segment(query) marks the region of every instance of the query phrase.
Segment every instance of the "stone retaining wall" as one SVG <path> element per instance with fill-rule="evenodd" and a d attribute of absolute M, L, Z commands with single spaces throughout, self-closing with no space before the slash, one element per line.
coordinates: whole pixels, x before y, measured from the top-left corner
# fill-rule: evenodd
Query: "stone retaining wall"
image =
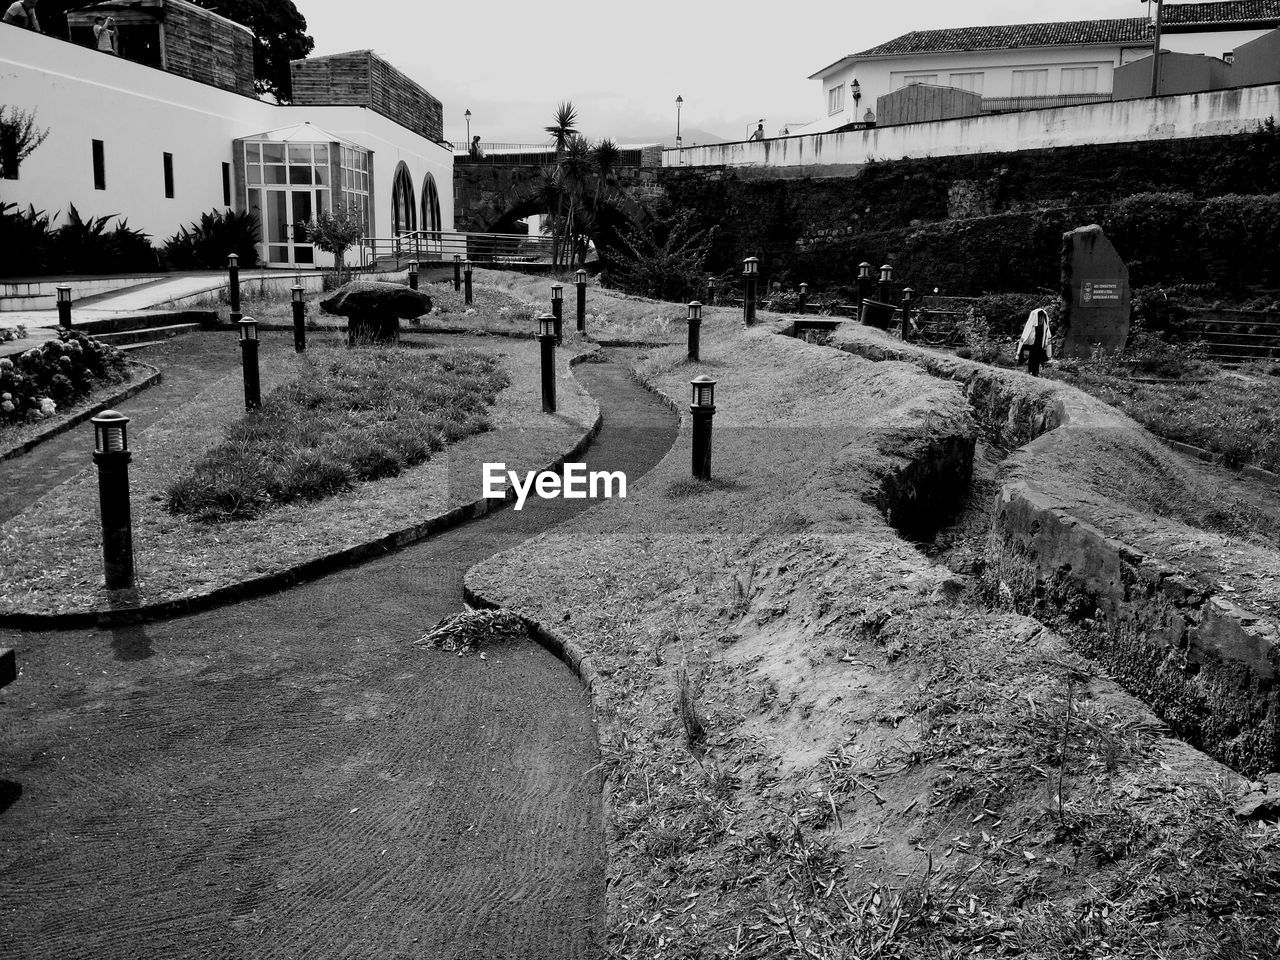
<path fill-rule="evenodd" d="M 1280 698 L 1275 679 L 1280 668 L 1280 624 L 1236 603 L 1197 569 L 1185 569 L 1145 553 L 1075 515 L 1025 476 L 1037 459 L 1050 456 L 1066 430 L 1134 430 L 1136 443 L 1144 439 L 1140 428 L 1111 408 L 1070 387 L 919 348 L 865 327 L 847 324 L 835 331 L 834 346 L 871 359 L 912 361 L 935 375 L 962 382 L 977 420 L 1002 438 L 1022 445 L 1006 462 L 992 522 L 990 566 L 1018 603 L 1053 619 L 1081 650 L 1099 661 L 1134 694 L 1140 696 L 1180 737 L 1251 777 L 1280 768 Z"/>

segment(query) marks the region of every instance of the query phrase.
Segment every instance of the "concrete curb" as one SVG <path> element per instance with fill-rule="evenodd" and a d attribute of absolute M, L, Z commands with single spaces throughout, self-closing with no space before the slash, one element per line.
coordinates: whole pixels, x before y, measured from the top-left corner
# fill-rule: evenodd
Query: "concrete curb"
<path fill-rule="evenodd" d="M 122 401 L 132 397 L 162 380 L 162 372 L 151 365 L 130 359 L 130 363 L 151 371 L 145 378 L 75 414 L 66 420 L 49 427 L 30 439 L 6 448 L 0 449 L 0 462 L 15 458 L 29 452 L 41 443 L 70 430 L 106 409 L 110 409 Z"/>
<path fill-rule="evenodd" d="M 1237 468 L 1226 463 L 1221 455 L 1200 447 L 1161 437 L 1157 437 L 1166 445 L 1179 452 L 1198 459 L 1204 462 L 1213 464 L 1254 479 L 1280 486 L 1280 475 L 1264 469 L 1247 464 Z"/>
<path fill-rule="evenodd" d="M 491 509 L 491 500 L 480 498 L 469 503 L 357 545 L 318 556 L 272 573 L 215 588 L 194 596 L 108 610 L 79 611 L 64 613 L 0 613 L 0 627 L 32 631 L 108 627 L 175 618 L 279 591 L 299 583 L 317 579 L 329 573 L 409 545 L 487 514 Z M 594 421 L 567 452 L 542 466 L 540 470 L 555 470 L 584 451 L 596 437 L 602 425 L 603 415 L 598 411 Z M 588 353 L 569 359 L 570 369 L 594 354 Z M 515 489 L 508 489 L 502 504 L 515 500 Z"/>

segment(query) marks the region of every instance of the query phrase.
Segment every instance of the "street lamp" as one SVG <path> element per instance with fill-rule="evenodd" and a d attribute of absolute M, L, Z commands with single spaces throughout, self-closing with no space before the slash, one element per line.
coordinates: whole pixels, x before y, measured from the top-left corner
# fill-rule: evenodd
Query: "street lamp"
<path fill-rule="evenodd" d="M 467 133 L 466 134 L 467 143 L 471 144 L 470 123 L 472 114 L 468 107 L 465 112 L 466 126 Z"/>
<path fill-rule="evenodd" d="M 700 331 L 702 304 L 697 301 L 691 301 L 687 306 L 688 342 L 688 359 L 693 362 L 700 362 Z"/>
<path fill-rule="evenodd" d="M 538 324 L 541 361 L 542 409 L 544 413 L 556 413 L 556 398 L 554 368 L 554 354 L 556 342 L 556 332 L 557 320 L 553 314 L 543 314 L 538 319 Z"/>
<path fill-rule="evenodd" d="M 892 283 L 893 275 L 893 268 L 891 264 L 886 263 L 881 266 L 879 276 L 878 299 L 884 303 L 888 303 L 890 293 L 888 285 Z"/>
<path fill-rule="evenodd" d="M 99 492 L 105 583 L 108 590 L 133 587 L 134 575 L 128 467 L 131 458 L 127 438 L 127 425 L 129 418 L 113 410 L 106 410 L 91 419 L 95 432 L 94 460 L 98 468 Z"/>
<path fill-rule="evenodd" d="M 851 91 L 852 97 L 856 110 L 861 98 L 861 89 L 859 81 L 855 78 L 851 81 Z"/>
<path fill-rule="evenodd" d="M 758 277 L 758 259 L 754 257 L 744 258 L 744 279 L 745 283 L 744 300 L 744 323 L 748 326 L 754 324 L 756 317 L 756 296 Z"/>
<path fill-rule="evenodd" d="M 799 286 L 798 311 L 802 315 L 806 312 L 808 296 L 808 286 L 807 282 L 802 282 Z"/>
<path fill-rule="evenodd" d="M 304 286 L 299 282 L 291 287 L 295 352 L 300 353 L 304 352 L 306 347 L 305 337 L 304 302 Z"/>
<path fill-rule="evenodd" d="M 902 317 L 901 338 L 905 343 L 909 338 L 911 304 L 914 293 L 913 288 L 907 287 L 902 291 Z"/>
<path fill-rule="evenodd" d="M 242 352 L 242 368 L 244 387 L 245 407 L 248 412 L 260 408 L 260 383 L 258 357 L 258 338 L 257 321 L 253 318 L 247 317 L 238 321 L 240 344 Z"/>
<path fill-rule="evenodd" d="M 677 124 L 676 147 L 680 151 L 682 145 L 681 130 L 681 113 L 683 101 L 682 96 L 678 95 L 676 99 L 677 111 Z"/>
<path fill-rule="evenodd" d="M 868 262 L 865 261 L 859 264 L 857 280 L 857 316 L 861 316 L 863 302 L 868 299 L 872 280 L 871 270 L 873 266 Z"/>
<path fill-rule="evenodd" d="M 57 296 L 57 308 L 60 326 L 65 329 L 71 329 L 72 325 L 71 315 L 72 289 L 69 284 L 58 284 L 56 288 Z"/>
<path fill-rule="evenodd" d="M 232 252 L 228 257 L 230 315 L 229 319 L 232 324 L 238 323 L 242 318 L 240 311 L 240 301 L 238 255 Z"/>
<path fill-rule="evenodd" d="M 714 388 L 717 381 L 704 374 L 691 380 L 691 399 L 690 410 L 692 417 L 692 476 L 697 479 L 710 480 L 712 418 L 715 412 L 714 397 Z"/>
<path fill-rule="evenodd" d="M 419 290 L 419 261 L 414 260 L 409 262 L 408 267 L 408 284 L 411 289 L 415 290 Z"/>
<path fill-rule="evenodd" d="M 557 344 L 563 343 L 562 330 L 563 294 L 563 285 L 557 282 L 552 284 L 551 293 L 552 313 L 555 319 L 555 331 Z"/>
<path fill-rule="evenodd" d="M 472 262 L 468 259 L 463 262 L 464 290 L 464 303 L 468 306 L 472 305 L 473 301 L 472 272 Z"/>

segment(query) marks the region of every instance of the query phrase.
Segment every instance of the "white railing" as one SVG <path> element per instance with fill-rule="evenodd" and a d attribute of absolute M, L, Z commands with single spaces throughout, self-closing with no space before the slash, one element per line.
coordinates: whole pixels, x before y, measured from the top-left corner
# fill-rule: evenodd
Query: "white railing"
<path fill-rule="evenodd" d="M 411 261 L 433 261 L 452 262 L 455 256 L 476 263 L 550 263 L 552 259 L 552 238 L 533 235 L 419 230 L 405 233 L 392 238 L 362 238 L 359 244 L 360 269 L 367 269 L 390 263 L 398 269 Z"/>

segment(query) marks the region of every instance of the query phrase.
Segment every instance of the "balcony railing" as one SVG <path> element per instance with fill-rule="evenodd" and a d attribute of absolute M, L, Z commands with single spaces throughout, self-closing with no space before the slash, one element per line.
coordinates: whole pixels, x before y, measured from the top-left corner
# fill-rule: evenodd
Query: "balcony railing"
<path fill-rule="evenodd" d="M 1109 101 L 1113 98 L 1110 93 L 1092 93 L 1088 94 L 1065 94 L 1049 96 L 1002 97 L 982 98 L 982 110 L 987 113 L 1002 113 L 1080 105 Z"/>
<path fill-rule="evenodd" d="M 552 238 L 535 235 L 455 232 L 447 231 L 413 231 L 391 238 L 362 238 L 359 243 L 359 268 L 366 270 L 382 266 L 393 266 L 398 269 L 413 260 L 452 262 L 454 256 L 477 263 L 550 263 L 552 259 Z"/>
<path fill-rule="evenodd" d="M 553 143 L 536 144 L 493 142 L 480 141 L 481 157 L 472 156 L 469 147 L 454 147 L 454 164 L 546 165 L 555 163 L 556 149 Z M 621 149 L 617 165 L 627 167 L 643 166 L 643 151 L 637 148 Z"/>

